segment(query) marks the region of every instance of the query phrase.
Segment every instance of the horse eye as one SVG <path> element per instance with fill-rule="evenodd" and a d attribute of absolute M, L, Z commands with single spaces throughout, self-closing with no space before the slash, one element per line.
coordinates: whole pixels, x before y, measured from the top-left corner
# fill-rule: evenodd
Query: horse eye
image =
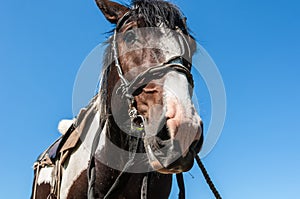
<path fill-rule="evenodd" d="M 133 31 L 129 31 L 125 34 L 124 39 L 124 41 L 129 44 L 131 44 L 135 42 L 136 40 L 136 34 L 133 33 Z"/>

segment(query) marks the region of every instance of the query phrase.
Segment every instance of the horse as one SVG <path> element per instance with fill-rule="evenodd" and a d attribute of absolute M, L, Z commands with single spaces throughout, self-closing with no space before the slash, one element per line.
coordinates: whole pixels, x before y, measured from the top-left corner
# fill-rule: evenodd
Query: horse
<path fill-rule="evenodd" d="M 106 19 L 116 26 L 108 40 L 99 91 L 86 107 L 81 109 L 78 115 L 64 131 L 64 135 L 46 150 L 38 159 L 34 166 L 35 174 L 31 199 L 46 199 L 55 198 L 64 199 L 105 198 L 122 199 L 126 198 L 165 199 L 169 197 L 172 185 L 172 175 L 176 174 L 179 181 L 179 185 L 182 189 L 182 173 L 190 170 L 194 163 L 194 159 L 200 151 L 203 143 L 203 126 L 202 121 L 192 101 L 192 97 L 194 82 L 191 72 L 193 54 L 196 50 L 196 43 L 191 35 L 186 22 L 186 18 L 178 7 L 171 3 L 163 0 L 133 0 L 130 6 L 106 0 L 96 0 L 96 4 Z M 184 199 L 184 193 L 180 193 L 179 197 Z"/>

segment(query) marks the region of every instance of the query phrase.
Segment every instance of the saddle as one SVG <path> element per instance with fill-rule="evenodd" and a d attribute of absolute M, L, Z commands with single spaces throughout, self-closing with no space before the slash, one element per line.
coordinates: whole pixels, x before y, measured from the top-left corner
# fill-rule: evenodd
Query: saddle
<path fill-rule="evenodd" d="M 79 133 L 75 130 L 75 125 L 72 123 L 67 129 L 65 132 L 66 133 L 62 132 L 62 136 L 61 136 L 55 141 L 42 153 L 38 157 L 35 163 L 39 163 L 45 166 L 47 165 L 50 166 L 54 164 L 59 157 L 60 159 L 60 154 L 62 154 L 76 147 L 80 137 Z"/>
<path fill-rule="evenodd" d="M 39 156 L 34 164 L 34 173 L 35 179 L 33 187 L 33 199 L 36 199 L 36 189 L 38 185 L 38 181 L 40 170 L 43 168 L 53 168 L 52 174 L 52 178 L 51 187 L 50 193 L 48 197 L 50 199 L 57 199 L 57 196 L 59 196 L 61 176 L 62 174 L 62 166 L 65 161 L 70 155 L 72 151 L 77 145 L 80 139 L 80 135 L 76 129 L 74 122 L 71 122 L 67 127 L 59 138 L 52 144 Z M 60 126 L 58 129 L 61 131 Z"/>

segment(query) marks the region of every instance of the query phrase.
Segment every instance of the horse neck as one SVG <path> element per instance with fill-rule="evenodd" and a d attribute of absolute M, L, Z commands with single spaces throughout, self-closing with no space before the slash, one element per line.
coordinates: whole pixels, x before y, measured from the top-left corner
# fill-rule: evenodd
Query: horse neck
<path fill-rule="evenodd" d="M 99 92 L 99 94 L 93 98 L 90 104 L 86 108 L 82 110 L 78 117 L 79 128 L 83 132 L 82 139 L 83 146 L 89 149 L 95 158 L 96 176 L 97 192 L 101 195 L 105 196 L 120 175 L 123 167 L 128 160 L 119 153 L 114 153 L 110 148 L 111 143 L 116 147 L 124 151 L 129 150 L 128 134 L 122 131 L 115 122 L 110 110 L 107 110 L 107 104 L 103 106 L 102 96 L 102 92 Z M 139 173 L 127 173 L 126 180 L 123 180 L 124 186 L 122 186 L 123 191 L 129 196 L 126 198 L 139 198 L 140 196 L 145 176 L 148 176 L 148 194 L 153 196 L 147 198 L 168 198 L 172 182 L 172 175 L 165 175 L 154 172 L 146 173 L 148 172 L 141 172 Z M 105 158 L 113 158 L 117 160 L 116 163 L 118 163 L 122 166 L 118 169 L 115 169 L 109 165 L 106 164 Z M 132 189 L 132 187 L 136 187 L 136 189 Z M 109 143 L 108 140 L 113 141 Z M 128 191 L 129 190 L 135 190 L 133 191 Z"/>
<path fill-rule="evenodd" d="M 96 172 L 96 192 L 101 196 L 105 196 L 112 186 L 117 180 L 121 173 L 123 167 L 126 163 L 127 159 L 121 156 L 122 154 L 113 152 L 110 147 L 111 141 L 109 144 L 108 140 L 112 140 L 114 145 L 118 148 L 122 148 L 128 151 L 128 135 L 120 130 L 120 129 L 115 123 L 111 115 L 101 115 L 102 111 L 101 110 L 100 96 L 96 96 L 86 108 L 81 110 L 77 120 L 78 130 L 82 132 L 82 146 L 88 149 L 92 154 L 90 155 L 94 156 Z M 163 175 L 152 171 L 149 179 L 148 190 L 154 197 L 151 198 L 167 198 L 169 193 L 172 181 L 171 175 Z M 124 186 L 122 186 L 123 191 L 128 197 L 126 198 L 139 198 L 144 178 L 149 173 L 145 172 L 145 173 L 126 173 L 126 179 L 122 182 Z M 116 163 L 121 165 L 120 169 L 113 169 L 112 165 L 107 165 L 105 159 L 107 158 L 112 158 L 116 160 Z M 132 187 L 136 187 L 136 189 L 132 189 Z M 159 185 L 162 187 L 157 187 Z M 134 191 L 127 191 L 132 190 Z"/>

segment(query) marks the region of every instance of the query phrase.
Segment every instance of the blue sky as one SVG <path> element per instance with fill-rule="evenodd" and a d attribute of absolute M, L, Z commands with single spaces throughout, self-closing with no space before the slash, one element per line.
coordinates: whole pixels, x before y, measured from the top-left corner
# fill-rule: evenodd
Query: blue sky
<path fill-rule="evenodd" d="M 219 68 L 223 78 L 227 94 L 227 116 L 223 132 L 213 151 L 203 160 L 213 179 L 224 198 L 234 199 L 299 198 L 300 176 L 300 132 L 298 115 L 300 111 L 300 77 L 300 3 L 295 0 L 251 0 L 206 1 L 192 0 L 188 1 L 174 0 L 188 18 L 188 22 L 198 41 L 209 53 Z M 83 60 L 94 47 L 105 40 L 105 32 L 113 27 L 103 19 L 93 1 L 34 1 L 2 1 L 0 9 L 0 77 L 1 131 L 2 141 L 0 147 L 1 154 L 0 185 L 2 198 L 20 199 L 30 197 L 32 176 L 32 165 L 39 153 L 58 137 L 57 124 L 60 119 L 72 117 L 72 92 L 76 74 Z M 198 169 L 194 168 L 190 173 L 196 178 L 192 179 L 189 173 L 185 175 L 188 199 L 205 198 L 213 198 Z M 203 111 L 211 109 L 205 97 L 200 106 Z M 171 198 L 176 198 L 177 190 L 175 185 Z"/>

